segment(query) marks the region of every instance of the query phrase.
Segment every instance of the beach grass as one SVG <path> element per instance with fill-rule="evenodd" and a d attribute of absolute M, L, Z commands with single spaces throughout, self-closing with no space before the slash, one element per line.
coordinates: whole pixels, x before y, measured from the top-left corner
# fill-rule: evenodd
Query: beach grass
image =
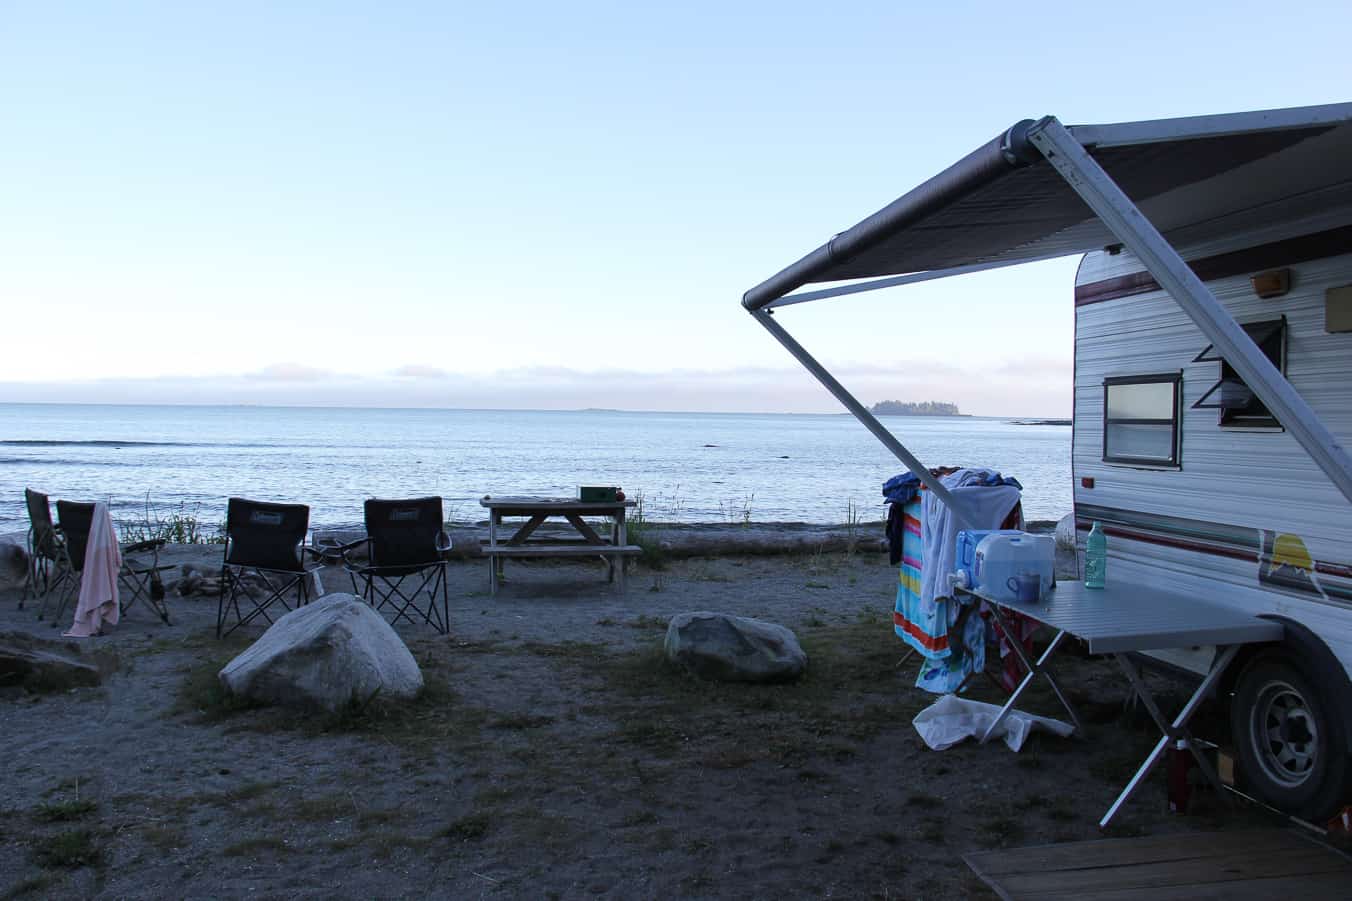
<path fill-rule="evenodd" d="M 63 822 L 77 820 L 97 810 L 98 806 L 97 802 L 87 799 L 82 800 L 77 799 L 61 802 L 40 804 L 34 811 L 35 818 L 42 822 Z"/>
<path fill-rule="evenodd" d="M 642 492 L 638 493 L 635 505 L 626 517 L 626 529 L 629 542 L 643 549 L 638 561 L 648 568 L 657 571 L 665 570 L 667 563 L 667 556 L 650 516 L 650 503 Z"/>
<path fill-rule="evenodd" d="M 193 506 L 190 510 L 185 501 L 180 503 L 177 508 L 164 515 L 152 504 L 148 494 L 140 518 L 118 521 L 117 526 L 120 538 L 125 543 L 161 540 L 171 544 L 203 545 L 224 544 L 224 522 L 215 527 L 205 527 L 200 518 L 200 504 Z"/>
<path fill-rule="evenodd" d="M 97 865 L 102 862 L 102 850 L 97 842 L 95 833 L 92 829 L 83 828 L 68 830 L 44 837 L 36 841 L 33 847 L 35 861 L 45 868 L 61 868 L 70 869 Z"/>

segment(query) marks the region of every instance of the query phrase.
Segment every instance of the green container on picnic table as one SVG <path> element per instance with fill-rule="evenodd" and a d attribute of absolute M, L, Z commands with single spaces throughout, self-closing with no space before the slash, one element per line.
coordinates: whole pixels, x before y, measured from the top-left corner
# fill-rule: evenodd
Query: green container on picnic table
<path fill-rule="evenodd" d="M 587 486 L 579 486 L 578 491 L 578 500 L 584 502 L 615 502 L 617 498 L 618 487 Z"/>

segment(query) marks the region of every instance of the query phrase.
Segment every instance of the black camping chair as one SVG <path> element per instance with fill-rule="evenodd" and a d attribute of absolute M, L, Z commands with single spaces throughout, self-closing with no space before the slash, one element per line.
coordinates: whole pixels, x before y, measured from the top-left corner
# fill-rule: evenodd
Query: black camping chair
<path fill-rule="evenodd" d="M 285 597 L 294 590 L 297 608 L 309 601 L 309 582 L 318 565 L 306 567 L 306 554 L 315 552 L 303 544 L 308 530 L 309 506 L 271 503 L 230 498 L 228 502 L 225 545 L 216 631 L 219 638 L 260 617 L 272 624 L 268 609 L 277 602 L 289 612 L 292 608 Z M 239 602 L 241 594 L 253 604 L 248 613 L 241 613 Z M 224 627 L 231 608 L 237 621 L 228 629 Z M 249 583 L 256 579 L 263 597 L 256 597 Z"/>
<path fill-rule="evenodd" d="M 389 608 L 395 612 L 390 622 L 395 625 L 401 618 L 416 622 L 410 612 L 421 615 L 423 622 L 445 635 L 449 630 L 449 614 L 447 584 L 447 556 L 452 545 L 443 525 L 441 497 L 430 497 L 410 500 L 366 500 L 364 510 L 367 539 L 345 546 L 343 553 L 345 567 L 352 577 L 355 591 L 359 580 L 363 583 L 359 593 L 378 611 Z M 367 549 L 367 561 L 354 561 L 356 548 L 364 543 Z M 403 588 L 406 579 L 416 579 L 416 585 L 410 593 Z M 419 596 L 426 593 L 426 607 L 418 606 Z M 441 607 L 436 606 L 438 589 L 441 596 Z"/>
<path fill-rule="evenodd" d="M 28 564 L 27 578 L 20 596 L 19 609 L 23 609 L 24 600 L 29 597 L 45 599 L 50 592 L 62 587 L 64 582 L 73 577 L 67 563 L 68 559 L 62 537 L 52 519 L 48 496 L 25 487 L 25 500 L 30 523 L 27 538 Z"/>
<path fill-rule="evenodd" d="M 138 599 L 143 599 L 166 624 L 170 624 L 163 583 L 159 574 L 164 570 L 173 569 L 172 565 L 159 566 L 158 551 L 167 543 L 163 538 L 143 541 L 119 545 L 122 561 L 118 574 L 119 587 L 125 593 L 119 605 L 120 613 L 125 614 Z M 92 526 L 95 504 L 58 500 L 56 504 L 59 528 L 64 540 L 62 551 L 65 557 L 61 564 L 69 574 L 68 584 L 62 593 L 54 619 L 59 620 L 70 597 L 78 590 L 83 573 L 89 537 Z"/>

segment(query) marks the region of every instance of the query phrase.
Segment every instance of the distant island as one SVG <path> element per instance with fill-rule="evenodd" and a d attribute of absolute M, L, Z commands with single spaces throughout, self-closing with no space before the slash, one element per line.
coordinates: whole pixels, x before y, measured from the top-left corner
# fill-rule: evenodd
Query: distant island
<path fill-rule="evenodd" d="M 894 400 L 888 400 L 874 404 L 869 411 L 876 415 L 942 416 L 962 416 L 956 404 L 950 403 L 929 401 L 921 402 L 905 402 Z"/>

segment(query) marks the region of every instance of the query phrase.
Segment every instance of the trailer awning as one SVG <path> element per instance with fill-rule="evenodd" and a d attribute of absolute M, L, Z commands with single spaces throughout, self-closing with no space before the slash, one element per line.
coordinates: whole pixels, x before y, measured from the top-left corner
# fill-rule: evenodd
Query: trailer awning
<path fill-rule="evenodd" d="M 1172 245 L 1180 248 L 1252 226 L 1298 220 L 1333 207 L 1352 208 L 1352 105 L 1346 104 L 1108 125 L 1071 126 L 1067 129 Z M 1118 243 L 1118 239 L 1026 137 L 1041 124 L 1027 119 L 746 293 L 742 302 L 750 311 L 795 302 L 789 293 L 809 284 L 997 266 L 1085 252 Z"/>
<path fill-rule="evenodd" d="M 1345 498 L 1352 504 L 1352 456 L 1187 264 L 1179 251 L 1256 227 L 1328 230 L 1352 223 L 1352 105 L 1346 104 L 1097 126 L 1066 127 L 1053 117 L 1020 122 L 944 171 L 744 294 L 742 305 L 961 520 L 961 506 L 915 456 L 772 316 L 773 307 L 1118 245 L 1132 251 L 1158 285 L 1174 299 L 1244 383 L 1302 447 Z M 804 284 L 824 282 L 847 283 L 795 294 Z"/>

